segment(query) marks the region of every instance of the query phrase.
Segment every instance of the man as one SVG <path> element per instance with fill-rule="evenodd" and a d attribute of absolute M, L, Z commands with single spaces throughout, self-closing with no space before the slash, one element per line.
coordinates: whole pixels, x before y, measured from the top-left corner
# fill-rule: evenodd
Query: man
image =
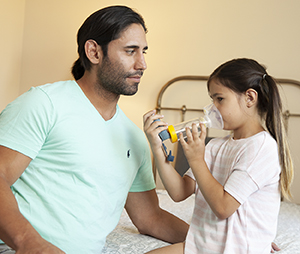
<path fill-rule="evenodd" d="M 124 206 L 133 222 L 141 233 L 150 235 L 172 243 L 184 241 L 189 226 L 174 216 L 159 208 L 152 174 L 149 148 L 143 133 L 126 117 L 117 104 L 120 95 L 134 95 L 137 91 L 140 80 L 146 67 L 144 55 L 147 49 L 146 28 L 142 17 L 128 7 L 120 6 L 103 8 L 91 15 L 79 29 L 77 38 L 79 58 L 74 64 L 72 72 L 76 81 L 58 82 L 30 89 L 5 108 L 0 117 L 0 238 L 15 250 L 17 254 L 53 253 L 100 253 L 105 243 L 105 238 L 116 226 Z"/>

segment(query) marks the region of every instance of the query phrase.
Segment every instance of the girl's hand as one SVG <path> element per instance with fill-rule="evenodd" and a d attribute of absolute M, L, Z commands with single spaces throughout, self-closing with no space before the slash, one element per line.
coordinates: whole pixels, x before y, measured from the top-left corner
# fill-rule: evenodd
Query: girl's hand
<path fill-rule="evenodd" d="M 160 120 L 164 117 L 161 115 L 156 115 L 156 110 L 152 110 L 148 112 L 143 116 L 144 127 L 144 131 L 151 146 L 152 150 L 161 149 L 162 143 L 162 142 L 158 134 L 162 131 L 167 129 L 168 124 L 162 121 L 154 121 L 158 119 Z"/>
<path fill-rule="evenodd" d="M 201 130 L 200 137 L 199 135 L 197 126 L 194 123 L 192 126 L 192 131 L 188 128 L 186 128 L 187 141 L 185 141 L 182 135 L 182 133 L 180 133 L 180 142 L 183 148 L 184 152 L 185 155 L 191 167 L 193 163 L 197 163 L 197 165 L 200 160 L 204 160 L 205 148 L 206 128 L 204 124 L 200 123 Z"/>

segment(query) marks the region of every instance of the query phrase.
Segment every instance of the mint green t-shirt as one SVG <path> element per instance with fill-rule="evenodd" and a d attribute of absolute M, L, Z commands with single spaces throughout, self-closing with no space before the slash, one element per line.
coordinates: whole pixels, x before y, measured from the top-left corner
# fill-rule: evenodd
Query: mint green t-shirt
<path fill-rule="evenodd" d="M 117 224 L 127 198 L 128 192 L 138 192 L 150 190 L 155 188 L 152 171 L 149 147 L 143 132 L 129 120 L 117 105 L 115 116 L 108 121 L 104 120 L 85 95 L 75 81 L 63 81 L 30 89 L 6 107 L 0 116 L 0 145 L 13 149 L 31 158 L 31 163 L 18 180 L 13 184 L 11 188 L 17 200 L 21 212 L 44 238 L 69 254 L 100 253 L 105 243 L 105 238 L 114 228 Z"/>

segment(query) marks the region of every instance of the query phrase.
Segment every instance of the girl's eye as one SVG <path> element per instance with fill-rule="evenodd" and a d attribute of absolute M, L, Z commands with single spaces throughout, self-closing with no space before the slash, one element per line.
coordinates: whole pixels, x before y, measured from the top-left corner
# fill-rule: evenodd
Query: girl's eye
<path fill-rule="evenodd" d="M 223 99 L 222 97 L 218 97 L 217 99 L 220 103 Z"/>

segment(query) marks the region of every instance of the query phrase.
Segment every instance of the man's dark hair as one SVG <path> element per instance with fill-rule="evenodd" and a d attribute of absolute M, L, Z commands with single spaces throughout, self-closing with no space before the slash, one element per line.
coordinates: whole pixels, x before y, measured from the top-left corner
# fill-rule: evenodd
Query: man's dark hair
<path fill-rule="evenodd" d="M 78 51 L 79 57 L 77 61 L 73 65 L 72 69 L 72 73 L 75 79 L 76 80 L 80 79 L 84 74 L 85 71 L 91 69 L 91 64 L 85 53 L 85 42 L 91 39 L 97 42 L 97 44 L 101 47 L 104 58 L 107 54 L 107 50 L 109 42 L 113 40 L 118 39 L 123 31 L 129 26 L 134 23 L 141 24 L 145 31 L 147 31 L 144 21 L 140 14 L 134 11 L 130 8 L 125 6 L 111 6 L 99 10 L 90 15 L 85 21 L 82 25 L 78 31 L 77 36 Z"/>

